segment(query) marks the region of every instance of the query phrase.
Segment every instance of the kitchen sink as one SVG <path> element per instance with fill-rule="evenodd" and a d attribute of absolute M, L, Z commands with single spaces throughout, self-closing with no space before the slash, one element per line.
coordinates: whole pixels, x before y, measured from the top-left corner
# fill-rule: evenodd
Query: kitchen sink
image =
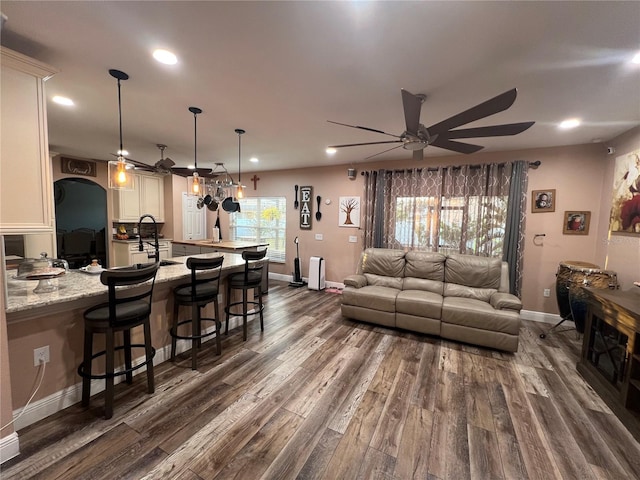
<path fill-rule="evenodd" d="M 183 263 L 181 262 L 179 262 L 167 260 L 161 260 L 160 262 L 160 266 L 164 266 L 179 265 Z"/>
<path fill-rule="evenodd" d="M 149 263 L 139 263 L 127 266 L 119 267 L 114 267 L 109 270 L 138 270 L 150 266 L 153 262 Z M 167 260 L 162 260 L 158 263 L 160 267 L 164 266 L 181 265 L 183 262 L 179 262 Z"/>

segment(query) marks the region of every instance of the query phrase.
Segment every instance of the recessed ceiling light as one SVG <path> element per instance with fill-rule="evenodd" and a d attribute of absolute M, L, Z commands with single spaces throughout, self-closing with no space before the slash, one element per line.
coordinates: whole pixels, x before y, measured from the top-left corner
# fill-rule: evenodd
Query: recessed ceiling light
<path fill-rule="evenodd" d="M 250 160 L 250 162 L 254 163 L 258 163 L 259 161 L 259 159 L 255 157 L 251 157 Z"/>
<path fill-rule="evenodd" d="M 56 95 L 52 99 L 52 101 L 58 104 L 68 106 L 73 106 L 74 104 L 73 100 L 72 100 L 68 98 Z"/>
<path fill-rule="evenodd" d="M 329 155 L 333 155 L 338 151 L 334 148 L 329 147 L 329 148 L 326 149 L 326 153 Z"/>
<path fill-rule="evenodd" d="M 177 59 L 176 55 L 171 52 L 167 50 L 161 49 L 157 49 L 153 52 L 153 56 L 158 62 L 169 65 L 173 65 L 177 63 Z"/>
<path fill-rule="evenodd" d="M 130 153 L 126 150 L 118 150 L 117 154 L 123 156 L 128 156 L 129 154 Z"/>
<path fill-rule="evenodd" d="M 635 54 L 631 61 L 631 63 L 638 64 L 640 64 L 640 52 L 639 52 Z"/>
<path fill-rule="evenodd" d="M 564 129 L 570 129 L 575 128 L 580 125 L 581 121 L 578 119 L 574 118 L 572 119 L 568 119 L 563 121 L 559 124 L 559 128 Z"/>

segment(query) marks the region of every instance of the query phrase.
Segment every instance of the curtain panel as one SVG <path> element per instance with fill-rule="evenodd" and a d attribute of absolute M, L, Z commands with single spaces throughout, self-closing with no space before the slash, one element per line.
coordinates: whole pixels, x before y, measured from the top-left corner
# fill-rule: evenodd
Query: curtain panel
<path fill-rule="evenodd" d="M 499 257 L 510 263 L 511 292 L 519 296 L 521 286 L 527 175 L 527 162 L 515 162 L 447 167 L 398 170 L 382 170 L 365 172 L 364 199 L 363 206 L 364 248 L 374 247 L 410 250 L 439 251 L 443 253 L 459 253 L 483 256 Z"/>

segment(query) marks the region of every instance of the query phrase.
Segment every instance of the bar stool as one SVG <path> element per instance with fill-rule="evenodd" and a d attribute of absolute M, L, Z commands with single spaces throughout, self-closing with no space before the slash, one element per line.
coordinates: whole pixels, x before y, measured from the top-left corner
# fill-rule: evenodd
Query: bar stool
<path fill-rule="evenodd" d="M 225 306 L 226 320 L 225 334 L 228 334 L 229 319 L 230 315 L 243 316 L 243 340 L 247 341 L 247 325 L 248 305 L 252 305 L 259 308 L 257 312 L 254 310 L 253 314 L 259 313 L 260 317 L 261 331 L 264 331 L 263 316 L 264 307 L 262 301 L 262 273 L 264 264 L 263 259 L 266 257 L 267 249 L 259 251 L 246 251 L 242 252 L 242 258 L 245 260 L 244 271 L 232 274 L 228 277 L 226 307 Z M 235 302 L 231 302 L 231 289 L 242 290 L 242 301 Z M 258 291 L 258 301 L 247 301 L 248 292 L 251 288 Z M 232 312 L 232 308 L 242 304 L 242 312 Z"/>
<path fill-rule="evenodd" d="M 169 333 L 172 338 L 171 360 L 175 362 L 175 355 L 177 339 L 192 340 L 192 370 L 197 369 L 197 349 L 201 344 L 201 340 L 216 333 L 217 355 L 221 355 L 221 339 L 220 335 L 221 325 L 218 312 L 218 295 L 221 272 L 224 256 L 212 258 L 197 258 L 191 257 L 187 259 L 186 265 L 191 271 L 191 282 L 174 288 L 174 306 L 173 323 Z M 201 308 L 214 301 L 215 318 L 205 318 L 201 316 Z M 178 321 L 179 306 L 191 306 L 192 314 L 190 319 Z M 201 325 L 203 321 L 215 322 L 216 330 L 202 335 L 201 331 Z M 179 326 L 187 323 L 191 323 L 191 335 L 179 335 L 177 331 Z M 196 275 L 201 272 L 200 276 Z"/>
<path fill-rule="evenodd" d="M 148 393 L 154 393 L 154 382 L 153 359 L 156 351 L 151 344 L 150 318 L 152 295 L 157 271 L 159 267 L 158 262 L 138 269 L 116 269 L 103 271 L 100 276 L 101 283 L 108 286 L 108 303 L 103 303 L 90 308 L 84 312 L 84 358 L 77 371 L 82 378 L 82 406 L 89 406 L 91 379 L 105 379 L 105 418 L 109 419 L 113 416 L 114 380 L 115 376 L 126 375 L 127 384 L 132 384 L 132 372 L 146 365 Z M 143 325 L 144 335 L 144 344 L 131 344 L 131 329 Z M 93 354 L 93 336 L 97 333 L 105 334 L 105 350 Z M 92 360 L 105 355 L 105 374 L 92 374 Z M 145 361 L 132 367 L 132 348 L 145 348 Z M 114 359 L 116 350 L 124 350 L 125 370 L 115 372 Z M 124 345 L 115 347 L 115 332 L 123 332 Z"/>

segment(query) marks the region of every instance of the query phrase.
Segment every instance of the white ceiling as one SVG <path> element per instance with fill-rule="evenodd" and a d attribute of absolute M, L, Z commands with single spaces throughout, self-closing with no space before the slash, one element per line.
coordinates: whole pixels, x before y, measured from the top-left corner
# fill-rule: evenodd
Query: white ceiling
<path fill-rule="evenodd" d="M 204 109 L 198 120 L 198 167 L 208 167 L 223 161 L 231 173 L 237 171 L 238 143 L 235 127 L 248 131 L 242 138 L 242 170 L 263 170 L 356 163 L 383 149 L 378 146 L 344 148 L 330 159 L 324 152 L 326 145 L 388 140 L 384 135 L 329 124 L 326 120 L 371 127 L 398 135 L 405 131 L 400 89 L 426 94 L 421 120 L 427 127 L 516 86 L 519 95 L 511 109 L 473 124 L 478 126 L 535 120 L 536 125 L 518 136 L 471 140 L 490 151 L 589 143 L 598 138 L 605 142 L 640 123 L 640 66 L 627 63 L 640 46 L 640 2 L 377 2 L 355 1 L 329 2 L 117 2 L 2 1 L 1 8 L 7 19 L 2 30 L 2 44 L 58 68 L 60 72 L 46 83 L 51 150 L 73 156 L 109 160 L 118 148 L 117 85 L 107 69 L 120 69 L 131 77 L 122 84 L 124 145 L 133 159 L 152 164 L 160 158 L 156 143 L 168 144 L 165 154 L 184 167 L 193 162 L 194 145 L 192 105 Z M 171 49 L 180 59 L 176 66 L 159 65 L 150 55 L 155 48 Z M 556 124 L 567 117 L 580 117 L 584 125 L 572 131 L 559 131 Z M 411 152 L 399 149 L 374 159 L 411 159 Z M 49 101 L 54 94 L 73 98 L 75 107 L 63 107 Z M 428 146 L 425 157 L 450 154 L 445 150 Z M 256 166 L 247 161 L 252 155 L 261 159 Z"/>

